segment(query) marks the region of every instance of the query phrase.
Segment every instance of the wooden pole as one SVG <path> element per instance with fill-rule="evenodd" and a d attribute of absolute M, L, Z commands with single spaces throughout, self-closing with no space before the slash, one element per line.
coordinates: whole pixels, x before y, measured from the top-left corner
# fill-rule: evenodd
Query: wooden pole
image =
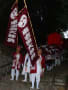
<path fill-rule="evenodd" d="M 16 0 L 16 3 L 17 3 L 17 9 L 18 9 L 18 0 Z M 17 46 L 18 46 L 18 35 L 17 35 Z M 17 15 L 18 15 L 18 10 L 17 10 Z M 17 21 L 17 24 L 18 24 L 18 21 Z M 17 29 L 19 29 L 17 28 Z M 17 34 L 19 34 L 17 33 Z"/>
<path fill-rule="evenodd" d="M 37 51 L 38 49 L 38 48 L 36 40 L 34 33 L 34 32 L 33 28 L 32 23 L 30 18 L 30 24 L 32 28 L 32 31 L 34 38 L 36 45 Z M 26 0 L 24 0 L 25 7 L 27 8 Z M 29 18 L 30 16 L 28 11 L 28 13 Z"/>
<path fill-rule="evenodd" d="M 16 3 L 18 3 L 18 0 L 16 0 Z"/>

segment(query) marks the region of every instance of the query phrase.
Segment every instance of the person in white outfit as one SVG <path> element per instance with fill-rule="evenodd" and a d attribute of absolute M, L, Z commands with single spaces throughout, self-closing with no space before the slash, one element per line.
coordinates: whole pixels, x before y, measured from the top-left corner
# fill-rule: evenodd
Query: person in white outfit
<path fill-rule="evenodd" d="M 18 46 L 16 51 L 13 55 L 13 60 L 11 72 L 11 79 L 9 80 L 14 80 L 15 75 L 16 76 L 16 80 L 18 80 L 20 67 L 22 63 L 23 59 L 22 54 L 20 52 L 21 49 L 20 46 Z"/>
<path fill-rule="evenodd" d="M 21 81 L 26 82 L 27 82 L 27 76 L 29 73 L 29 81 L 30 79 L 30 71 L 31 63 L 30 58 L 28 53 L 26 53 L 24 63 L 22 66 L 23 66 L 22 75 L 24 75 L 24 80 Z"/>
<path fill-rule="evenodd" d="M 55 52 L 55 66 L 60 65 L 61 64 L 60 57 L 59 49 L 56 49 Z"/>
<path fill-rule="evenodd" d="M 31 72 L 31 77 L 32 87 L 29 87 L 33 89 L 34 88 L 35 80 L 36 78 L 36 88 L 39 89 L 40 78 L 43 73 L 45 69 L 45 57 L 42 56 L 41 53 L 42 55 L 42 50 L 40 48 L 38 51 L 38 56 L 39 56 L 38 60 L 37 60 L 35 65 L 33 67 L 32 65 Z"/>

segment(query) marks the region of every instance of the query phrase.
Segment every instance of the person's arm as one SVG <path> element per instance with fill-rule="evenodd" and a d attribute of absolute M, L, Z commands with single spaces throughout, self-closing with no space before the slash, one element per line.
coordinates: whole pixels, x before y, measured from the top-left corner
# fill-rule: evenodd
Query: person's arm
<path fill-rule="evenodd" d="M 42 68 L 44 68 L 44 70 L 46 66 L 45 65 L 45 57 L 42 57 Z"/>

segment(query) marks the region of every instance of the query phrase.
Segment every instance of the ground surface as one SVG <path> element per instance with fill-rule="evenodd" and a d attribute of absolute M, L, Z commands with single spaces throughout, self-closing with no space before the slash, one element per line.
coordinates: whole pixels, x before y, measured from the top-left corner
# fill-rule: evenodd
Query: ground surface
<path fill-rule="evenodd" d="M 52 71 L 47 71 L 49 72 L 46 71 L 43 78 L 41 78 L 40 86 L 40 90 L 68 90 L 68 62 L 64 62 L 66 63 L 61 64 L 61 66 L 59 66 L 55 67 Z M 10 74 L 9 74 L 3 77 L 2 78 L 0 81 L 0 90 L 31 90 L 30 87 L 31 87 L 31 83 L 29 81 L 26 83 L 25 83 L 21 81 L 23 78 L 20 74 L 19 81 L 10 81 Z M 35 90 L 37 89 L 32 89 Z"/>

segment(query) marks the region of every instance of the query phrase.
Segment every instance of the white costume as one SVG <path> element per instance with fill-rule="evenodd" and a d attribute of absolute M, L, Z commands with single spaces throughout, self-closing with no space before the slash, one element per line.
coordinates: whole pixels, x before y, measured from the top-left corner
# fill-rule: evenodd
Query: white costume
<path fill-rule="evenodd" d="M 34 67 L 31 68 L 31 82 L 32 82 L 32 87 L 31 88 L 34 88 L 35 78 L 36 78 L 36 88 L 39 89 L 40 78 L 41 74 L 44 72 L 45 64 L 43 57 L 41 55 L 40 58 L 36 61 L 36 63 Z M 44 65 L 42 65 L 44 63 Z M 43 63 L 42 62 L 43 62 Z"/>
<path fill-rule="evenodd" d="M 16 80 L 18 80 L 20 67 L 22 58 L 21 59 L 21 54 L 20 53 L 16 54 L 16 53 L 12 56 L 14 56 L 14 58 L 11 71 L 11 79 L 9 80 L 14 80 L 14 76 L 16 75 Z"/>
<path fill-rule="evenodd" d="M 28 52 L 25 56 L 25 60 L 23 66 L 22 76 L 23 74 L 25 76 L 25 79 L 22 81 L 26 82 L 27 80 L 27 74 L 29 74 L 29 80 L 30 78 L 30 71 L 31 63 L 30 58 Z"/>
<path fill-rule="evenodd" d="M 56 49 L 55 54 L 55 66 L 58 65 L 60 65 L 61 64 L 60 57 L 59 49 Z"/>

